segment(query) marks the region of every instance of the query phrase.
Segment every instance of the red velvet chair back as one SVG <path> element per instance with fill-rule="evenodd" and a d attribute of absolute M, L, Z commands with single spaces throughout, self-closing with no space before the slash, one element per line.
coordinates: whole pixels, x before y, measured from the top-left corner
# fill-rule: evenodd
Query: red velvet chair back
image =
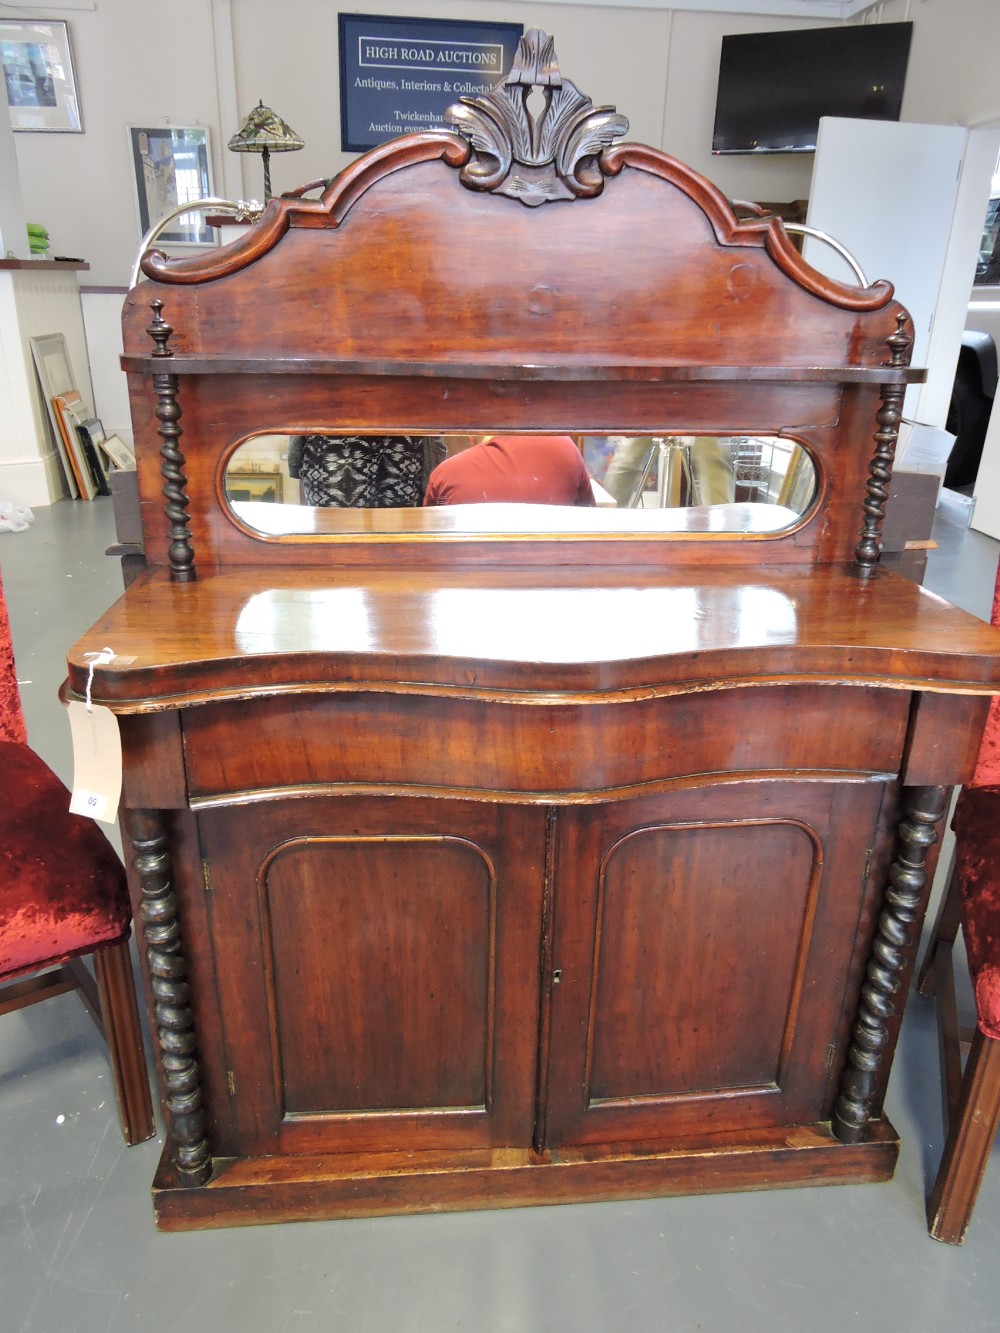
<path fill-rule="evenodd" d="M 124 870 L 114 849 L 93 820 L 69 813 L 70 793 L 54 772 L 26 744 L 26 728 L 17 683 L 8 614 L 0 582 L 0 836 L 0 982 L 0 1016 L 73 989 L 77 991 L 108 1044 L 124 1136 L 130 1145 L 154 1134 L 150 1093 L 129 952 L 131 912 Z M 93 955 L 94 977 L 81 960 L 84 954 Z"/>
<path fill-rule="evenodd" d="M 0 577 L 0 740 L 27 743 L 26 728 L 17 680 L 7 608 L 3 590 L 2 577 Z"/>

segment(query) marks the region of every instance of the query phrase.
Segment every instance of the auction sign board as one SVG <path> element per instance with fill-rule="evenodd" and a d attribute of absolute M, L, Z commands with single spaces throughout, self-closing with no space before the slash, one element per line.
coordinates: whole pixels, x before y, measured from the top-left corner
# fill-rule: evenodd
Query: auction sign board
<path fill-rule="evenodd" d="M 489 91 L 509 70 L 524 29 L 520 24 L 339 14 L 339 57 L 341 104 L 341 144 L 344 151 L 363 151 L 407 132 L 445 128 L 442 113 L 462 96 L 477 96 Z"/>

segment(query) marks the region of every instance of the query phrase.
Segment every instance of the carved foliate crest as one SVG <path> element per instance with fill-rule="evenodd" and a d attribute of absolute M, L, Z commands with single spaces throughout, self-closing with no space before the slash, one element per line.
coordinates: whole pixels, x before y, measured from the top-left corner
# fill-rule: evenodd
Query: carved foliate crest
<path fill-rule="evenodd" d="M 523 35 L 509 74 L 488 93 L 478 98 L 463 98 L 445 111 L 445 123 L 471 143 L 474 157 L 461 169 L 460 178 L 469 188 L 505 194 L 531 206 L 601 193 L 605 181 L 598 162 L 600 151 L 628 132 L 629 122 L 612 107 L 595 108 L 591 100 L 560 74 L 552 37 L 536 28 Z M 529 106 L 529 96 L 537 89 L 543 102 L 537 111 Z"/>

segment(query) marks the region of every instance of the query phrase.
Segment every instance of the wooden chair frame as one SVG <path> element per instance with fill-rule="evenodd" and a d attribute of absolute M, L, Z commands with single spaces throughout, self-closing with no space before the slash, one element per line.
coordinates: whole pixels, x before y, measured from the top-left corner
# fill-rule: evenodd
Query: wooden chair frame
<path fill-rule="evenodd" d="M 961 896 L 953 857 L 946 888 L 918 981 L 918 993 L 936 998 L 946 1136 L 942 1159 L 926 1206 L 930 1236 L 956 1246 L 964 1241 L 1000 1120 L 1000 1041 L 985 1035 L 977 1024 L 971 1032 L 959 1028 L 953 950 L 961 925 Z M 967 1051 L 964 1068 L 961 1055 Z"/>
<path fill-rule="evenodd" d="M 130 1146 L 151 1138 L 155 1132 L 149 1081 L 128 943 L 124 941 L 93 951 L 94 973 L 93 977 L 81 957 L 73 958 L 59 966 L 0 987 L 0 1016 L 75 989 L 106 1044 L 113 1073 L 120 1120 L 126 1144 Z"/>

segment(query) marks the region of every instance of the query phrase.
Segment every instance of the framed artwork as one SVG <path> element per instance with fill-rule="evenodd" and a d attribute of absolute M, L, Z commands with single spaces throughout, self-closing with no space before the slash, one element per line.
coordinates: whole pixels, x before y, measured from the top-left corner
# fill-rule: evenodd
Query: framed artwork
<path fill-rule="evenodd" d="M 49 334 L 30 338 L 34 362 L 48 402 L 55 395 L 75 390 L 76 386 L 64 334 Z"/>
<path fill-rule="evenodd" d="M 238 501 L 254 501 L 276 503 L 282 503 L 283 487 L 283 478 L 280 471 L 238 471 L 228 470 L 226 477 L 226 488 L 228 499 Z"/>
<path fill-rule="evenodd" d="M 73 471 L 76 484 L 82 498 L 92 500 L 98 492 L 97 484 L 85 455 L 83 445 L 77 433 L 77 427 L 90 415 L 77 390 L 53 396 L 52 403 L 61 436 Z"/>
<path fill-rule="evenodd" d="M 3 67 L 5 85 L 13 131 L 81 133 L 83 129 L 67 23 L 61 21 L 17 19 L 2 19 L 0 23 L 0 61 Z"/>
<path fill-rule="evenodd" d="M 63 437 L 53 401 L 59 395 L 76 392 L 76 385 L 63 333 L 30 337 L 31 348 L 42 396 L 54 440 L 58 451 L 70 497 L 75 498 L 81 494 L 76 478 L 72 460 Z"/>
<path fill-rule="evenodd" d="M 523 32 L 523 25 L 480 21 L 399 17 L 341 12 L 338 17 L 341 112 L 341 146 L 344 151 L 361 152 L 406 132 L 444 128 L 443 112 L 461 97 L 487 93 L 509 70 Z"/>
<path fill-rule="evenodd" d="M 127 444 L 116 434 L 112 434 L 97 441 L 99 448 L 116 469 L 122 471 L 134 471 L 136 467 L 134 454 Z"/>
<path fill-rule="evenodd" d="M 615 452 L 615 437 L 603 436 L 583 436 L 582 441 L 582 450 L 585 463 L 590 476 L 599 483 L 603 483 L 610 462 Z"/>
<path fill-rule="evenodd" d="M 107 470 L 99 446 L 106 436 L 102 423 L 97 418 L 89 418 L 82 421 L 76 421 L 76 433 L 83 450 L 99 496 L 110 496 L 110 488 L 107 481 Z"/>
<path fill-rule="evenodd" d="M 185 203 L 208 198 L 212 195 L 209 132 L 206 128 L 168 126 L 160 128 L 129 127 L 128 131 L 136 195 L 139 229 L 142 236 L 174 208 Z M 212 246 L 218 244 L 218 231 L 207 225 L 203 211 L 179 215 L 160 235 L 159 242 L 174 245 Z"/>

